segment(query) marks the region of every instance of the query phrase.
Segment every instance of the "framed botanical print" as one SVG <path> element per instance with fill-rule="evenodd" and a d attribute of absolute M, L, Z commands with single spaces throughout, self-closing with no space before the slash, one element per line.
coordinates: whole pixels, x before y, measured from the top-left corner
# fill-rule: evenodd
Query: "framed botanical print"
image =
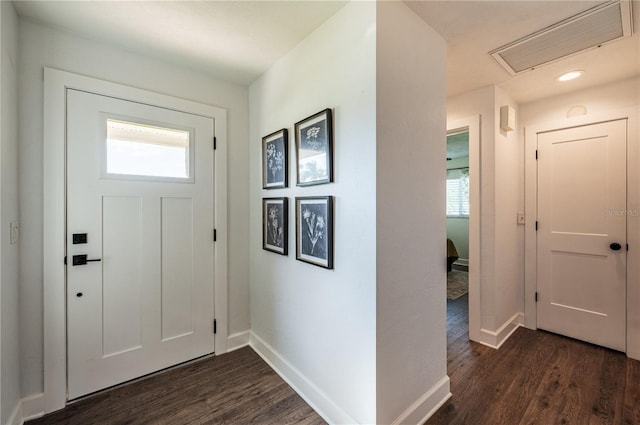
<path fill-rule="evenodd" d="M 328 183 L 333 181 L 333 134 L 332 113 L 332 109 L 326 109 L 296 123 L 295 128 L 296 151 L 297 167 L 296 165 L 297 186 L 304 186 Z"/>
<path fill-rule="evenodd" d="M 263 181 L 263 189 L 271 189 L 284 188 L 288 186 L 288 129 L 282 129 L 262 138 L 262 159 Z"/>
<path fill-rule="evenodd" d="M 296 259 L 329 269 L 333 269 L 333 198 L 330 196 L 312 196 L 308 197 L 295 197 L 296 223 Z"/>
<path fill-rule="evenodd" d="M 284 197 L 278 198 L 263 198 L 263 249 L 284 255 L 288 255 L 288 198 Z"/>

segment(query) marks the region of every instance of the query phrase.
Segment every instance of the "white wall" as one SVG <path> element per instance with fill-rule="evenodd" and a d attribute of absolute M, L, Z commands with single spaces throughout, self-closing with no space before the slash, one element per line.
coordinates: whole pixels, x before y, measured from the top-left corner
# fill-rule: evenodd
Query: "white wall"
<path fill-rule="evenodd" d="M 422 423 L 432 410 L 449 397 L 449 380 L 446 374 L 446 244 L 445 194 L 446 120 L 446 45 L 443 39 L 402 2 L 378 2 L 377 29 L 377 179 L 376 259 L 377 275 L 377 423 L 386 424 L 396 421 L 404 423 Z"/>
<path fill-rule="evenodd" d="M 43 273 L 42 266 L 43 234 L 43 66 L 50 67 L 222 107 L 228 110 L 229 252 L 229 334 L 250 329 L 249 302 L 248 196 L 248 92 L 246 88 L 218 81 L 208 76 L 173 64 L 131 53 L 94 41 L 81 38 L 59 30 L 55 30 L 29 21 L 20 20 L 19 130 L 20 134 L 19 169 L 20 218 L 22 226 L 20 281 L 20 299 L 22 378 L 22 395 L 28 395 L 43 391 Z"/>
<path fill-rule="evenodd" d="M 446 231 L 447 237 L 453 241 L 460 260 L 464 260 L 468 261 L 469 257 L 469 219 L 466 217 L 447 217 L 446 222 Z"/>
<path fill-rule="evenodd" d="M 304 381 L 316 387 L 314 394 L 302 392 L 326 419 L 333 422 L 375 423 L 375 270 L 375 152 L 375 2 L 355 2 L 348 4 L 279 61 L 250 87 L 251 251 L 251 308 L 253 343 L 257 338 L 268 345 L 253 345 L 274 364 L 278 356 L 298 371 L 298 376 L 286 376 L 291 381 Z M 295 187 L 294 123 L 325 108 L 332 108 L 334 115 L 334 183 L 302 188 Z M 328 270 L 295 260 L 295 228 L 294 197 L 313 195 L 334 195 L 335 239 L 335 270 Z M 289 189 L 261 190 L 261 137 L 281 128 L 288 128 L 290 133 Z M 289 196 L 289 254 L 287 257 L 262 250 L 261 215 L 261 198 L 275 196 Z"/>
<path fill-rule="evenodd" d="M 524 210 L 524 198 L 521 196 L 524 192 L 523 168 L 520 161 L 524 150 L 524 144 L 520 142 L 517 130 L 506 132 L 500 129 L 500 108 L 506 105 L 511 106 L 515 111 L 516 123 L 517 128 L 519 110 L 518 105 L 501 87 L 495 87 L 494 121 L 492 126 L 495 130 L 494 162 L 495 170 L 495 234 L 494 256 L 495 268 L 495 327 L 489 329 L 495 331 L 510 321 L 514 315 L 524 312 L 523 294 L 524 290 L 524 257 L 522 249 L 524 245 L 524 227 L 517 224 L 517 213 Z"/>
<path fill-rule="evenodd" d="M 494 86 L 488 86 L 447 99 L 447 120 L 453 121 L 479 115 L 481 123 L 480 147 L 480 270 L 481 276 L 480 287 L 481 303 L 480 324 L 475 324 L 470 318 L 470 326 L 479 326 L 479 337 L 481 341 L 493 346 L 498 346 L 521 319 L 518 315 L 524 311 L 523 293 L 524 283 L 524 258 L 523 253 L 524 229 L 518 226 L 516 220 L 518 211 L 524 210 L 522 154 L 523 150 L 516 131 L 506 133 L 500 129 L 500 106 L 511 105 L 516 111 L 516 120 L 518 120 L 518 106 L 502 88 Z"/>
<path fill-rule="evenodd" d="M 17 408 L 20 397 L 20 373 L 18 288 L 18 244 L 10 244 L 10 222 L 18 220 L 18 107 L 17 87 L 18 75 L 17 67 L 18 43 L 18 18 L 12 2 L 2 1 L 0 5 L 0 143 L 0 276 L 0 348 L 1 367 L 0 372 L 0 423 L 5 424 Z"/>
<path fill-rule="evenodd" d="M 562 122 L 569 123 L 581 118 L 572 119 L 567 117 L 569 110 L 575 106 L 584 106 L 586 110 L 586 117 L 599 115 L 608 112 L 636 106 L 640 103 L 640 78 L 635 77 L 628 79 L 560 96 L 545 99 L 520 105 L 520 116 L 518 128 L 521 130 L 532 125 L 553 122 Z M 520 131 L 520 143 L 524 142 L 524 133 Z"/>

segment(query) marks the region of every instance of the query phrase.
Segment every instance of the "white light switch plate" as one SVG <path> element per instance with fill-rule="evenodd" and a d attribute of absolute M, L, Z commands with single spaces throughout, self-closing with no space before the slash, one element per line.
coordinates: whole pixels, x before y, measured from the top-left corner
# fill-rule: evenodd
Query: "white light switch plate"
<path fill-rule="evenodd" d="M 19 223 L 14 221 L 10 223 L 10 244 L 15 244 L 18 242 L 19 238 Z"/>

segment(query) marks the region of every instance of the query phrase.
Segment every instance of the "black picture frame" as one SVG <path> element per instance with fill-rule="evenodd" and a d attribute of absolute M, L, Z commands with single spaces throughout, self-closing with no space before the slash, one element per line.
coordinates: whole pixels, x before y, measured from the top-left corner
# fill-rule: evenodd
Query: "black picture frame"
<path fill-rule="evenodd" d="M 333 182 L 333 121 L 331 109 L 326 109 L 295 123 L 296 173 L 296 186 L 305 186 L 323 184 Z"/>
<path fill-rule="evenodd" d="M 333 269 L 334 264 L 333 257 L 334 253 L 333 240 L 334 223 L 333 220 L 333 196 L 308 196 L 308 197 L 295 197 L 296 229 L 296 259 L 305 262 L 328 269 Z"/>
<path fill-rule="evenodd" d="M 283 255 L 288 255 L 288 197 L 278 197 L 276 198 L 263 198 L 263 218 L 262 222 L 263 232 L 263 249 Z"/>
<path fill-rule="evenodd" d="M 262 151 L 263 189 L 276 189 L 288 187 L 288 129 L 281 129 L 262 138 Z"/>

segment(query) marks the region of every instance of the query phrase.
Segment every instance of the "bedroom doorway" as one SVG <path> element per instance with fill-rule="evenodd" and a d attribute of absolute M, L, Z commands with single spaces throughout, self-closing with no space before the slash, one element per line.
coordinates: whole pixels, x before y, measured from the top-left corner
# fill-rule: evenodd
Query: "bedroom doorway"
<path fill-rule="evenodd" d="M 480 283 L 480 192 L 480 115 L 453 120 L 448 118 L 447 127 L 446 192 L 447 250 L 447 327 L 449 344 L 461 337 L 466 340 L 481 341 Z"/>
<path fill-rule="evenodd" d="M 469 283 L 469 235 L 470 193 L 469 152 L 469 128 L 461 130 L 456 130 L 447 134 L 446 178 L 446 213 L 447 247 L 447 332 L 449 345 L 455 340 L 468 339 L 469 319 L 468 299 Z"/>
<path fill-rule="evenodd" d="M 469 130 L 459 132 L 451 133 L 447 135 L 447 256 L 447 269 L 448 277 L 455 276 L 453 285 L 447 285 L 447 298 L 454 300 L 468 293 L 468 283 L 466 274 L 469 270 Z"/>
<path fill-rule="evenodd" d="M 447 232 L 447 300 L 453 301 L 465 296 L 468 292 L 469 240 L 469 222 L 470 206 L 469 199 L 470 189 L 469 166 L 469 131 L 467 129 L 447 134 L 446 183 L 446 210 Z"/>

